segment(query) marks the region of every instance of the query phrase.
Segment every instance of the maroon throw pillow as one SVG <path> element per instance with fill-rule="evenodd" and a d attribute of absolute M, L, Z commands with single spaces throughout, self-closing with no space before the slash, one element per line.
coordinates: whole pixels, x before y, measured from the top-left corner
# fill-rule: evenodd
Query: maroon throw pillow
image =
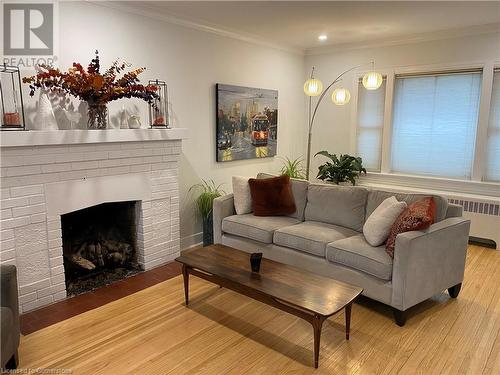
<path fill-rule="evenodd" d="M 281 176 L 277 177 L 260 179 L 249 178 L 249 183 L 252 200 L 253 214 L 256 216 L 279 216 L 292 214 L 296 211 L 296 207 L 291 187 L 290 178 L 287 176 Z"/>
<path fill-rule="evenodd" d="M 389 236 L 386 243 L 386 252 L 392 257 L 394 257 L 394 253 L 396 238 L 398 234 L 410 231 L 418 230 L 422 230 L 427 228 L 434 223 L 436 209 L 435 202 L 433 197 L 429 197 L 418 200 L 411 204 L 401 213 L 392 226 Z"/>

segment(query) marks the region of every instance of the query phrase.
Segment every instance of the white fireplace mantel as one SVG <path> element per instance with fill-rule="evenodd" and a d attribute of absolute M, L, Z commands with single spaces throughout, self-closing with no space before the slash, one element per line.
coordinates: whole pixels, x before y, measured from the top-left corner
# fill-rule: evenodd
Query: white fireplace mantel
<path fill-rule="evenodd" d="M 189 129 L 185 128 L 173 128 L 171 129 L 117 129 L 95 130 L 69 130 L 47 131 L 5 131 L 0 134 L 0 143 L 2 148 L 7 147 L 59 145 L 104 143 L 121 142 L 129 142 L 181 140 L 188 138 L 189 133 Z"/>
<path fill-rule="evenodd" d="M 0 198 L 1 214 L 0 223 L 2 240 L 0 244 L 0 264 L 13 264 L 17 266 L 20 310 L 26 312 L 66 298 L 67 294 L 64 264 L 62 218 L 64 214 L 105 203 L 131 201 L 135 202 L 136 212 L 136 251 L 138 263 L 146 270 L 176 259 L 180 252 L 179 194 L 178 180 L 180 159 L 182 154 L 182 140 L 188 137 L 188 128 L 166 129 L 59 130 L 55 131 L 4 131 L 0 133 Z"/>

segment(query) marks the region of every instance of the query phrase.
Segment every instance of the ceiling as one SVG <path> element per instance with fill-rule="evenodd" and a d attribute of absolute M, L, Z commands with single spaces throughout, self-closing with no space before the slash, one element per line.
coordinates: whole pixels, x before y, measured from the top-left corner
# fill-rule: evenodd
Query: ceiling
<path fill-rule="evenodd" d="M 319 48 L 352 45 L 378 41 L 395 42 L 414 37 L 426 35 L 436 37 L 440 34 L 471 32 L 481 32 L 500 29 L 500 2 L 460 1 L 445 2 L 401 1 L 397 2 L 383 1 L 369 1 L 365 2 L 349 1 L 266 1 L 128 1 L 120 4 L 169 20 L 212 31 L 259 41 L 263 43 L 276 45 L 305 52 Z M 322 43 L 318 39 L 319 34 L 326 34 L 329 38 Z"/>

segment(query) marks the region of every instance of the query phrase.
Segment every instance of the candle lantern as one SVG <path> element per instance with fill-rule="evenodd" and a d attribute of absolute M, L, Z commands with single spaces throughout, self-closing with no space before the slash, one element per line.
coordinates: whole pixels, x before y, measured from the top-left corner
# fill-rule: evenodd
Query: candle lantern
<path fill-rule="evenodd" d="M 168 128 L 168 95 L 167 86 L 166 82 L 159 80 L 149 80 L 148 84 L 156 87 L 156 91 L 157 96 L 154 100 L 152 105 L 150 105 L 150 122 L 151 128 L 157 128 L 159 127 Z"/>
<path fill-rule="evenodd" d="M 1 125 L 1 130 L 16 130 L 25 129 L 24 109 L 23 104 L 21 82 L 19 67 L 4 65 L 0 65 L 0 93 Z"/>

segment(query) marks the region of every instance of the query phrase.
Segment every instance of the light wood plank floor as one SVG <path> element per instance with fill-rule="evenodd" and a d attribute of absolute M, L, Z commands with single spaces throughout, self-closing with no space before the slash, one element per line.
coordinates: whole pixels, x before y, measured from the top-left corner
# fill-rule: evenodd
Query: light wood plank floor
<path fill-rule="evenodd" d="M 20 368 L 71 368 L 74 374 L 338 374 L 426 374 L 439 373 L 500 374 L 500 252 L 470 245 L 464 285 L 458 299 L 452 301 L 445 292 L 413 309 L 405 328 L 400 328 L 393 322 L 390 308 L 365 299 L 354 305 L 350 341 L 344 339 L 343 313 L 329 319 L 323 326 L 319 370 L 313 370 L 312 327 L 306 322 L 243 296 L 192 277 L 191 282 L 192 305 L 187 309 L 183 304 L 182 277 L 177 277 L 122 299 L 40 330 L 22 338 L 20 350 Z"/>

